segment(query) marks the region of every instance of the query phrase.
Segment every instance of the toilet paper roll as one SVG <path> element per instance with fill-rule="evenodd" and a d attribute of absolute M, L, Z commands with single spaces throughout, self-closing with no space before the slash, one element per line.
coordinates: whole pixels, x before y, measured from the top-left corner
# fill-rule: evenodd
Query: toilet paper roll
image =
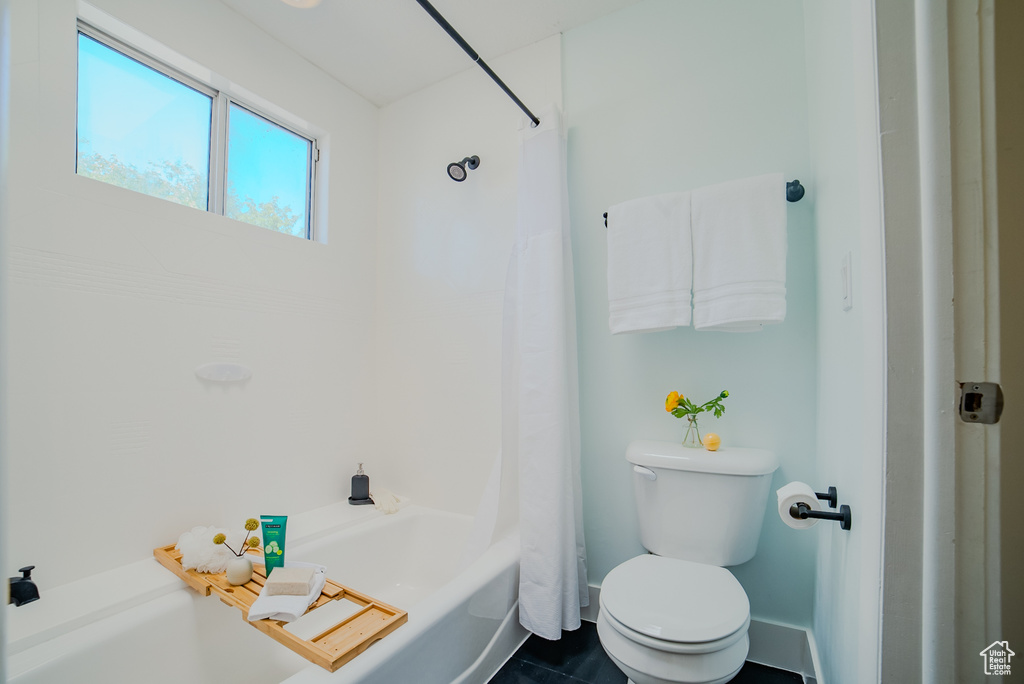
<path fill-rule="evenodd" d="M 796 529 L 806 529 L 814 526 L 819 520 L 811 518 L 804 519 L 794 518 L 790 513 L 790 508 L 796 503 L 804 503 L 813 510 L 820 510 L 820 505 L 813 489 L 805 483 L 798 481 L 793 481 L 777 490 L 779 517 L 790 527 Z"/>

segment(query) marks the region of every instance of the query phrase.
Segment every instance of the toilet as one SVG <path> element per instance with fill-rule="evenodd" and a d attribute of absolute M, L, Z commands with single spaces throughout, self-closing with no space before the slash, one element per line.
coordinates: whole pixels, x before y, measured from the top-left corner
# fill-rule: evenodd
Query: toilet
<path fill-rule="evenodd" d="M 642 545 L 650 552 L 628 560 L 615 567 L 602 582 L 597 628 L 602 647 L 633 684 L 718 684 L 730 681 L 741 669 L 748 653 L 749 601 L 742 587 L 726 567 L 744 563 L 755 555 L 777 459 L 772 451 L 750 448 L 720 448 L 716 453 L 666 442 L 636 441 L 628 445 L 626 459 L 630 463 Z"/>

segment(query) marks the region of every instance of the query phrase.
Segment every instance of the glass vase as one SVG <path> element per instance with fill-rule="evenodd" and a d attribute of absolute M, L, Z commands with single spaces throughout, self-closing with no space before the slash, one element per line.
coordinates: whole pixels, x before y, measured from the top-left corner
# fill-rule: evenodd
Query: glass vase
<path fill-rule="evenodd" d="M 698 424 L 698 416 L 693 414 L 688 414 L 686 417 L 688 424 L 682 443 L 683 447 L 694 448 L 702 448 L 703 446 Z"/>

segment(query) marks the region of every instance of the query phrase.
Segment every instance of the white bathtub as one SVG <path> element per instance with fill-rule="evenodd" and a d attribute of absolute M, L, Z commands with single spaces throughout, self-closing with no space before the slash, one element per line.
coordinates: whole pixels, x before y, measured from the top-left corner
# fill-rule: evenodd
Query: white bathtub
<path fill-rule="evenodd" d="M 409 612 L 409 621 L 333 674 L 310 663 L 245 623 L 238 611 L 222 604 L 214 597 L 202 597 L 183 585 L 127 608 L 93 620 L 80 619 L 38 643 L 14 648 L 7 661 L 10 684 L 55 684 L 74 681 L 83 684 L 218 684 L 222 683 L 355 684 L 470 684 L 486 682 L 528 635 L 517 623 L 518 539 L 512 536 L 497 543 L 464 571 L 457 567 L 473 519 L 411 505 L 392 516 L 368 515 L 355 526 L 318 532 L 286 550 L 290 559 L 315 561 L 327 565 L 329 577 Z"/>

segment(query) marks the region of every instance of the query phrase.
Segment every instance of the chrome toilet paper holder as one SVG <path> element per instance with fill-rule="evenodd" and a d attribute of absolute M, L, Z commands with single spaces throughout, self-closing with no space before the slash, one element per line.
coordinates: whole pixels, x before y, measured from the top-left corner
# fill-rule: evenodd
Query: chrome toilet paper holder
<path fill-rule="evenodd" d="M 852 513 L 849 505 L 840 505 L 839 512 L 817 511 L 813 510 L 805 503 L 799 502 L 792 505 L 789 510 L 790 517 L 803 520 L 808 518 L 839 521 L 842 530 L 850 531 L 852 522 Z M 827 501 L 830 508 L 835 508 L 838 502 L 838 495 L 836 487 L 830 485 L 826 493 L 815 492 L 815 496 L 820 500 Z"/>

